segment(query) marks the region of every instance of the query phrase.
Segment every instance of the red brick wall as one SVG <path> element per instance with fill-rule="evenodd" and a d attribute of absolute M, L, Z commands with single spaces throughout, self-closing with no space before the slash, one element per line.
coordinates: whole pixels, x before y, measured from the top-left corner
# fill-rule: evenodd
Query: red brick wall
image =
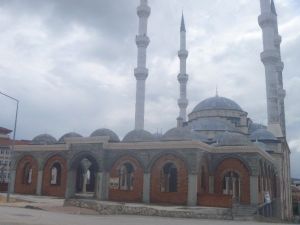
<path fill-rule="evenodd" d="M 215 193 L 218 194 L 222 194 L 222 183 L 223 177 L 226 172 L 233 171 L 237 172 L 240 176 L 241 182 L 241 193 L 240 202 L 243 204 L 250 204 L 250 174 L 247 168 L 240 160 L 232 158 L 223 160 L 220 164 L 219 164 L 215 173 Z"/>
<path fill-rule="evenodd" d="M 198 194 L 198 205 L 202 206 L 213 207 L 219 207 L 228 208 L 232 208 L 232 196 L 230 195 L 215 194 L 211 194 L 205 193 L 207 194 Z"/>
<path fill-rule="evenodd" d="M 138 161 L 132 157 L 128 156 L 123 156 L 125 157 L 120 158 L 113 166 L 110 172 L 110 176 L 111 178 L 115 178 L 119 177 L 119 170 L 124 163 L 129 163 L 133 166 L 134 170 L 133 177 L 134 177 L 133 186 L 133 190 L 129 190 L 109 189 L 109 200 L 115 201 L 132 202 L 142 202 L 143 196 L 143 178 L 144 172 L 142 167 Z"/>
<path fill-rule="evenodd" d="M 24 156 L 18 163 L 16 172 L 15 187 L 15 193 L 24 194 L 36 194 L 37 179 L 38 171 L 38 165 L 36 160 L 31 156 Z M 32 168 L 32 180 L 31 184 L 27 184 L 23 183 L 24 179 L 23 177 L 24 175 L 24 168 L 27 163 L 31 163 L 30 164 Z"/>
<path fill-rule="evenodd" d="M 170 204 L 185 205 L 187 204 L 188 182 L 188 172 L 185 164 L 183 160 L 173 155 L 164 155 L 156 161 L 152 167 L 151 172 L 150 198 L 151 203 L 163 203 Z M 177 178 L 177 192 L 161 192 L 160 179 L 161 171 L 164 166 L 167 162 L 171 162 L 175 164 L 177 168 L 178 177 Z"/>
<path fill-rule="evenodd" d="M 44 195 L 62 197 L 66 196 L 65 195 L 67 177 L 67 163 L 65 159 L 59 156 L 53 156 L 46 162 L 43 173 L 42 193 Z M 51 169 L 54 163 L 59 163 L 61 167 L 61 180 L 60 185 L 52 185 L 50 184 L 51 176 Z"/>

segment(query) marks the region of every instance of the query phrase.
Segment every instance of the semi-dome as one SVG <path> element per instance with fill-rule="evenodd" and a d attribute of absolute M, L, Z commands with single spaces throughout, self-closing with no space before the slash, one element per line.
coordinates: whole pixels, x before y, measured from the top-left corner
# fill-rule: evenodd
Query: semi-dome
<path fill-rule="evenodd" d="M 143 130 L 134 130 L 132 131 L 131 131 L 123 138 L 123 142 L 148 142 L 155 141 L 155 137 L 150 132 Z"/>
<path fill-rule="evenodd" d="M 33 139 L 31 143 L 35 145 L 47 145 L 56 144 L 57 142 L 57 140 L 52 136 L 48 134 L 43 134 L 39 135 L 34 138 Z"/>
<path fill-rule="evenodd" d="M 192 140 L 193 136 L 192 137 L 192 133 L 190 129 L 186 127 L 175 127 L 177 128 L 173 128 L 168 131 L 163 135 L 162 140 L 170 141 L 175 140 Z"/>
<path fill-rule="evenodd" d="M 276 141 L 278 140 L 272 133 L 265 129 L 259 129 L 257 130 L 250 135 L 251 142 L 252 141 Z"/>
<path fill-rule="evenodd" d="M 238 133 L 226 132 L 224 132 L 216 137 L 216 145 L 219 146 L 246 146 L 251 145 L 251 143 L 246 136 Z"/>
<path fill-rule="evenodd" d="M 256 130 L 263 129 L 267 129 L 267 127 L 265 125 L 257 123 L 251 123 L 249 127 L 249 132 L 250 134 L 256 131 Z"/>
<path fill-rule="evenodd" d="M 109 129 L 103 128 L 102 129 L 98 129 L 93 132 L 90 136 L 91 137 L 108 136 L 109 138 L 109 142 L 120 142 L 120 140 L 117 134 L 113 131 Z"/>
<path fill-rule="evenodd" d="M 216 96 L 204 100 L 197 105 L 193 110 L 193 112 L 196 112 L 206 110 L 230 110 L 243 111 L 241 107 L 235 102 L 234 101 L 224 97 Z"/>
<path fill-rule="evenodd" d="M 192 138 L 193 140 L 197 140 L 203 142 L 209 142 L 209 141 L 208 137 L 205 136 L 195 131 L 190 132 L 192 133 Z"/>
<path fill-rule="evenodd" d="M 65 134 L 59 139 L 58 143 L 65 143 L 65 138 L 72 138 L 81 137 L 83 136 L 79 134 L 74 132 L 70 132 Z"/>
<path fill-rule="evenodd" d="M 196 120 L 191 122 L 192 129 L 196 131 L 230 131 L 234 132 L 237 131 L 233 124 L 228 121 L 224 120 L 220 118 L 200 118 Z"/>
<path fill-rule="evenodd" d="M 267 151 L 267 147 L 266 144 L 262 143 L 264 142 L 255 141 L 254 144 L 256 146 L 261 149 L 265 151 Z"/>

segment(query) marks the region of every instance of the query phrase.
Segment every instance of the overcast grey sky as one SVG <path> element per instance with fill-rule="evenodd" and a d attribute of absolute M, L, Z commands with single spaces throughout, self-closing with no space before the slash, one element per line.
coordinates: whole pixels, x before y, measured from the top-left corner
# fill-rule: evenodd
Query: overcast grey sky
<path fill-rule="evenodd" d="M 135 80 L 132 69 L 136 66 L 136 48 L 134 40 L 137 30 L 138 19 L 136 13 L 137 0 L 0 0 L 0 90 L 21 99 L 17 138 L 22 139 L 31 139 L 40 133 L 48 133 L 57 138 L 68 132 L 72 131 L 88 136 L 95 129 L 105 127 L 112 129 L 121 137 L 134 128 Z M 149 22 L 149 34 L 151 41 L 148 51 L 148 67 L 150 71 L 147 81 L 145 125 L 147 130 L 154 132 L 158 130 L 166 131 L 175 126 L 178 114 L 177 99 L 179 95 L 177 77 L 179 69 L 177 54 L 179 46 L 179 30 L 181 11 L 184 10 L 187 30 L 187 44 L 190 54 L 188 60 L 188 72 L 190 76 L 188 85 L 189 113 L 198 102 L 214 95 L 217 85 L 220 95 L 236 100 L 255 122 L 266 123 L 266 102 L 264 68 L 260 60 L 260 53 L 262 49 L 261 31 L 256 20 L 260 12 L 258 0 L 149 0 L 152 12 Z M 298 67 L 300 55 L 300 0 L 276 0 L 280 26 L 279 30 L 283 37 L 282 54 L 285 63 L 284 78 L 284 86 L 287 91 L 286 106 L 288 137 L 292 152 L 292 175 L 300 177 L 300 112 L 299 102 L 300 74 Z M 0 96 L 0 126 L 13 128 L 15 104 Z"/>

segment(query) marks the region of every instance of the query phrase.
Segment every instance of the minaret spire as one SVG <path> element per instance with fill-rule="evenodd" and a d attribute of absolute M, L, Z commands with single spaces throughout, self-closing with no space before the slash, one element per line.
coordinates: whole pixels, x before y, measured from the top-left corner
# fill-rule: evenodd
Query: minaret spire
<path fill-rule="evenodd" d="M 144 130 L 144 122 L 145 100 L 145 82 L 148 76 L 148 70 L 146 67 L 146 54 L 147 48 L 150 42 L 150 40 L 147 35 L 147 27 L 148 17 L 150 16 L 151 10 L 148 4 L 148 0 L 140 0 L 140 5 L 137 9 L 137 14 L 139 18 L 139 25 L 138 34 L 136 37 L 136 44 L 138 49 L 137 62 L 137 68 L 135 68 L 134 73 L 137 81 L 136 86 L 136 95 L 135 118 L 135 130 Z"/>
<path fill-rule="evenodd" d="M 186 122 L 186 109 L 188 105 L 187 93 L 187 87 L 186 89 L 188 78 L 188 76 L 186 72 L 186 61 L 188 56 L 188 52 L 186 49 L 186 32 L 184 19 L 184 15 L 182 14 L 181 24 L 180 31 L 180 49 L 178 53 L 178 56 L 180 60 L 180 72 L 178 76 L 178 80 L 180 85 L 180 97 L 178 100 L 178 105 L 180 110 L 179 114 L 178 121 Z M 178 123 L 178 126 L 182 126 L 182 123 Z"/>

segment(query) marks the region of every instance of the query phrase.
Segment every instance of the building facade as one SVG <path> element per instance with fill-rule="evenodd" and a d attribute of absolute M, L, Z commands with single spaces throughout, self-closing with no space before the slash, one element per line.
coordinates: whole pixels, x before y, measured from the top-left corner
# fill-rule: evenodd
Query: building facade
<path fill-rule="evenodd" d="M 186 62 L 188 55 L 186 47 L 186 29 L 183 16 L 180 29 L 180 49 L 178 53 L 180 61 L 180 71 L 178 77 L 180 91 L 178 103 L 179 113 L 176 127 L 171 129 L 161 136 L 154 135 L 144 129 L 145 88 L 148 71 L 146 64 L 146 51 L 150 41 L 147 35 L 147 24 L 151 11 L 147 0 L 141 0 L 137 10 L 139 18 L 139 29 L 136 41 L 138 52 L 137 68 L 133 71 L 137 81 L 136 92 L 135 129 L 127 134 L 122 140 L 111 130 L 102 128 L 95 131 L 87 138 L 75 133 L 67 133 L 58 140 L 47 134 L 39 135 L 32 140 L 31 145 L 17 146 L 11 171 L 12 193 L 47 195 L 69 198 L 83 196 L 102 200 L 197 206 L 225 207 L 230 208 L 237 205 L 259 207 L 266 203 L 274 204 L 276 215 L 282 219 L 292 219 L 292 207 L 290 185 L 290 151 L 285 137 L 284 93 L 282 81 L 283 65 L 280 54 L 280 37 L 278 33 L 277 15 L 273 1 L 260 0 L 262 10 L 258 20 L 263 32 L 264 50 L 261 57 L 266 73 L 268 125 L 254 123 L 245 111 L 233 100 L 217 95 L 202 101 L 187 115 L 186 109 L 188 104 L 187 89 L 188 76 L 186 72 Z"/>

